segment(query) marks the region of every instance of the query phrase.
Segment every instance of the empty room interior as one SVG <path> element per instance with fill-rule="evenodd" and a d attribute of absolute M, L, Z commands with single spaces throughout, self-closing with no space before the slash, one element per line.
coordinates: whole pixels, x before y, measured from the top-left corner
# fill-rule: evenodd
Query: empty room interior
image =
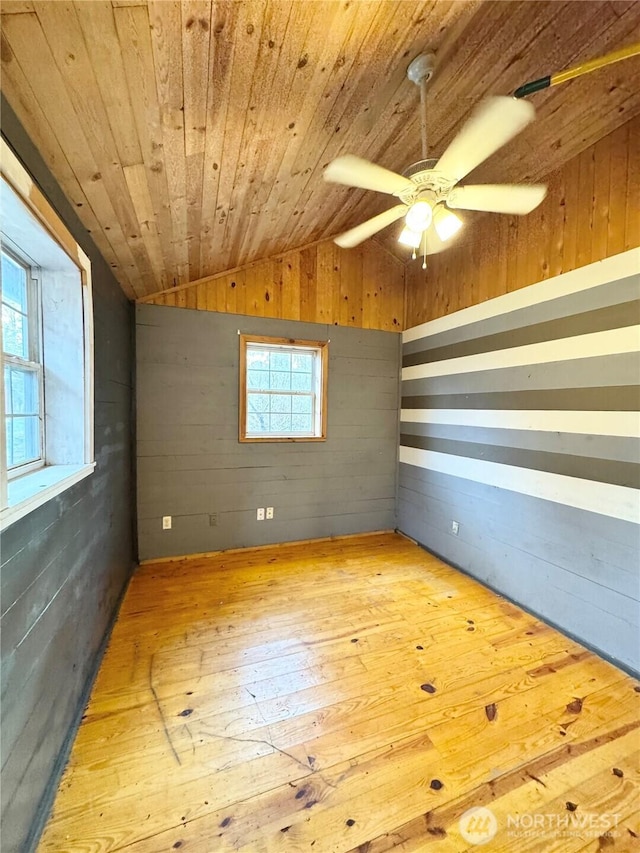
<path fill-rule="evenodd" d="M 0 421 L 2 853 L 385 853 L 498 853 L 632 853 L 640 845 L 640 3 L 624 0 L 292 0 L 2 0 L 1 16 L 2 417 Z"/>

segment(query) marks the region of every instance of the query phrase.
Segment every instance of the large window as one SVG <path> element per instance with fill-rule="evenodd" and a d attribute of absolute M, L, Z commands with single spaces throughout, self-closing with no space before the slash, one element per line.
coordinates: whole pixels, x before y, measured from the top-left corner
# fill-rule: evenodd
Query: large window
<path fill-rule="evenodd" d="M 43 400 L 42 386 L 41 337 L 38 284 L 32 265 L 12 253 L 3 245 L 1 253 L 2 309 L 2 334 L 4 371 L 6 460 L 9 476 L 16 476 L 43 464 L 42 408 Z"/>
<path fill-rule="evenodd" d="M 326 436 L 326 412 L 328 343 L 240 335 L 240 441 L 303 441 L 324 440 Z"/>
<path fill-rule="evenodd" d="M 6 527 L 93 471 L 93 385 L 91 271 L 89 260 L 10 149 L 2 141 L 1 156 L 0 208 L 1 306 L 0 349 L 2 353 L 2 381 L 0 385 L 0 527 Z"/>

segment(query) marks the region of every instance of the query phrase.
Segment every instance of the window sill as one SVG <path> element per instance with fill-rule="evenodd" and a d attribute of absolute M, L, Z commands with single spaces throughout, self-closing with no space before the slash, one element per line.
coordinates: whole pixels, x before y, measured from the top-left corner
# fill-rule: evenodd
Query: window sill
<path fill-rule="evenodd" d="M 45 467 L 9 482 L 7 487 L 8 497 L 8 505 L 0 511 L 0 530 L 3 530 L 21 518 L 33 511 L 92 473 L 95 467 L 95 462 L 89 464 L 71 465 L 54 465 Z"/>
<path fill-rule="evenodd" d="M 265 436 L 243 436 L 239 438 L 240 443 L 260 442 L 264 443 L 287 442 L 313 442 L 326 441 L 326 436 L 285 436 L 267 435 Z"/>

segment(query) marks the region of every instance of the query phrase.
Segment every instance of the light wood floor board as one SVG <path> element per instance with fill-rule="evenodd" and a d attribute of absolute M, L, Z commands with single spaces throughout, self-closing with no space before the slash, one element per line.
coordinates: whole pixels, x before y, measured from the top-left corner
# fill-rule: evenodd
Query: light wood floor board
<path fill-rule="evenodd" d="M 273 853 L 380 853 L 384 851 L 573 853 L 640 850 L 639 786 L 640 782 L 640 685 L 626 674 L 398 535 L 382 534 L 148 564 L 138 569 L 123 604 L 38 851 L 42 853 L 157 853 L 161 851 Z M 480 848 L 464 813 L 475 807 L 489 808 L 497 823 L 496 835 Z"/>

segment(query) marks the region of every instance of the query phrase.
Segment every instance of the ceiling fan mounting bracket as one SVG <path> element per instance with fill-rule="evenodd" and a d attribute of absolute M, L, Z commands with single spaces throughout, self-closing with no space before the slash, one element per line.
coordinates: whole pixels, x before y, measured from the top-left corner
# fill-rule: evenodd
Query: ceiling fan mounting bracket
<path fill-rule="evenodd" d="M 420 86 L 424 83 L 429 82 L 433 75 L 435 68 L 435 54 L 430 51 L 426 51 L 412 60 L 407 69 L 407 78 L 416 85 Z"/>

